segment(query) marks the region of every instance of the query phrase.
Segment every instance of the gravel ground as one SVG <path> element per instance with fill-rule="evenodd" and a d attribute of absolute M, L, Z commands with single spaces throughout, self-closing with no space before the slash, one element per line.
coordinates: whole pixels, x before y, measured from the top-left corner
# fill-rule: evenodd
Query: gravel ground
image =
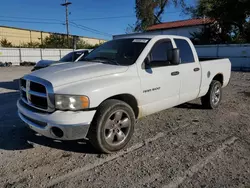
<path fill-rule="evenodd" d="M 87 141 L 71 142 L 59 142 L 38 135 L 26 128 L 25 124 L 20 121 L 16 113 L 16 102 L 19 96 L 17 79 L 25 74 L 30 72 L 31 68 L 23 67 L 12 67 L 10 68 L 0 68 L 0 186 L 5 188 L 14 187 L 107 187 L 219 187 L 250 187 L 250 77 L 250 73 L 243 73 L 233 72 L 230 85 L 223 90 L 223 102 L 218 110 L 206 110 L 202 109 L 198 100 L 149 116 L 138 121 L 133 139 L 125 150 L 109 155 L 101 155 L 96 153 Z"/>

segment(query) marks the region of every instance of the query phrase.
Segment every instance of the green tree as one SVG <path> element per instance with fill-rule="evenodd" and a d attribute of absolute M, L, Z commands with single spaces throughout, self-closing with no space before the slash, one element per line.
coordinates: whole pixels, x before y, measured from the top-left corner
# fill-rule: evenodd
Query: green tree
<path fill-rule="evenodd" d="M 0 40 L 0 46 L 3 47 L 13 47 L 12 43 L 7 40 L 7 39 L 4 38 Z"/>
<path fill-rule="evenodd" d="M 250 22 L 248 21 L 245 25 L 244 27 L 245 29 L 244 33 L 245 31 L 244 35 L 245 33 L 245 38 L 244 36 L 245 40 L 246 43 L 250 43 Z"/>
<path fill-rule="evenodd" d="M 58 34 L 54 33 L 56 34 L 51 34 L 51 35 L 46 37 L 43 41 L 42 47 L 51 48 L 73 48 L 73 37 L 71 36 L 69 37 L 69 41 L 70 47 L 68 44 L 67 37 L 66 35 Z"/>
<path fill-rule="evenodd" d="M 170 3 L 172 3 L 176 6 L 180 4 L 180 5 L 184 6 L 184 0 L 135 0 L 136 5 L 135 8 L 136 15 L 137 19 L 135 26 L 134 31 L 138 32 L 143 31 L 145 31 L 149 26 L 160 23 L 161 21 L 161 17 L 163 14 L 167 5 Z"/>
<path fill-rule="evenodd" d="M 77 49 L 93 49 L 98 47 L 103 43 L 92 45 L 81 39 L 77 41 L 76 46 Z"/>
<path fill-rule="evenodd" d="M 126 29 L 125 32 L 127 34 L 129 34 L 135 32 L 135 25 L 134 24 L 132 25 L 129 24 Z"/>
<path fill-rule="evenodd" d="M 214 19 L 220 29 L 219 36 L 216 42 L 226 43 L 231 42 L 243 42 L 247 34 L 247 21 L 249 17 L 250 13 L 250 0 L 198 0 L 196 7 L 188 7 L 185 9 L 187 13 L 191 14 L 193 18 L 202 18 L 206 17 Z"/>
<path fill-rule="evenodd" d="M 70 45 L 69 47 L 66 35 L 56 34 L 51 34 L 51 35 L 46 37 L 43 41 L 43 45 L 38 42 L 34 42 L 22 43 L 21 45 L 17 46 L 12 45 L 7 39 L 1 39 L 0 42 L 0 46 L 3 47 L 10 47 L 29 48 L 71 48 L 75 47 L 78 49 L 93 49 L 100 46 L 103 43 L 92 45 L 83 40 L 76 37 L 74 37 L 70 36 L 69 41 L 70 39 Z M 75 45 L 73 44 L 76 43 Z"/>
<path fill-rule="evenodd" d="M 29 42 L 27 43 L 23 43 L 18 47 L 25 48 L 38 48 L 42 45 L 38 42 Z"/>
<path fill-rule="evenodd" d="M 97 47 L 102 44 L 100 44 L 92 45 L 87 43 L 87 42 L 83 40 L 78 38 L 79 37 L 74 37 L 70 36 L 69 39 L 69 46 L 68 44 L 67 37 L 66 35 L 56 34 L 51 34 L 51 35 L 45 38 L 41 47 L 46 48 L 72 48 L 76 47 L 78 49 L 92 49 Z"/>

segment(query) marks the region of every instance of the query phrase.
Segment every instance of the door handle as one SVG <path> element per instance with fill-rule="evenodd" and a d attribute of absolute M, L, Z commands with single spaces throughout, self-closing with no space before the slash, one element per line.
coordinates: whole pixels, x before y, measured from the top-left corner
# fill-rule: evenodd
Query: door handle
<path fill-rule="evenodd" d="M 201 68 L 194 68 L 194 72 L 198 72 L 200 69 Z"/>
<path fill-rule="evenodd" d="M 171 73 L 172 76 L 176 76 L 179 75 L 179 71 L 176 71 Z"/>

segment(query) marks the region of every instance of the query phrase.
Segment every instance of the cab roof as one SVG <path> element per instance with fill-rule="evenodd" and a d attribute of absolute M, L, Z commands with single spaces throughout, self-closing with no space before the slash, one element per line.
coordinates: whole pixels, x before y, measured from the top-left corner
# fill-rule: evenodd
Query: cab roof
<path fill-rule="evenodd" d="M 187 39 L 186 37 L 174 35 L 156 35 L 144 33 L 138 33 L 134 34 L 129 34 L 119 35 L 113 36 L 113 39 L 124 39 L 129 38 L 127 39 L 132 38 L 140 38 L 138 39 L 142 38 L 146 39 L 161 38 L 180 38 Z"/>

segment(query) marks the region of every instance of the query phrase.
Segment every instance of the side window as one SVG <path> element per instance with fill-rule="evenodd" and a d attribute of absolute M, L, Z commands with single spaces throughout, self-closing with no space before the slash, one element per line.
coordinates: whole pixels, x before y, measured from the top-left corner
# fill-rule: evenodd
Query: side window
<path fill-rule="evenodd" d="M 83 53 L 84 52 L 80 51 L 78 52 L 74 52 L 73 54 L 72 61 L 74 61 L 80 57 Z"/>
<path fill-rule="evenodd" d="M 85 57 L 90 53 L 88 52 L 82 52 L 85 54 L 77 61 L 81 61 L 85 60 Z"/>
<path fill-rule="evenodd" d="M 192 50 L 189 44 L 186 40 L 180 39 L 176 39 L 174 40 L 175 42 L 178 49 L 179 47 L 180 53 L 181 64 L 189 63 L 193 63 L 195 62 Z"/>
<path fill-rule="evenodd" d="M 169 50 L 173 48 L 172 43 L 170 40 L 168 41 L 161 41 L 155 44 L 153 48 L 152 49 L 150 56 L 152 63 L 153 67 L 164 66 L 170 65 L 168 63 L 168 59 L 167 55 L 168 51 Z"/>

